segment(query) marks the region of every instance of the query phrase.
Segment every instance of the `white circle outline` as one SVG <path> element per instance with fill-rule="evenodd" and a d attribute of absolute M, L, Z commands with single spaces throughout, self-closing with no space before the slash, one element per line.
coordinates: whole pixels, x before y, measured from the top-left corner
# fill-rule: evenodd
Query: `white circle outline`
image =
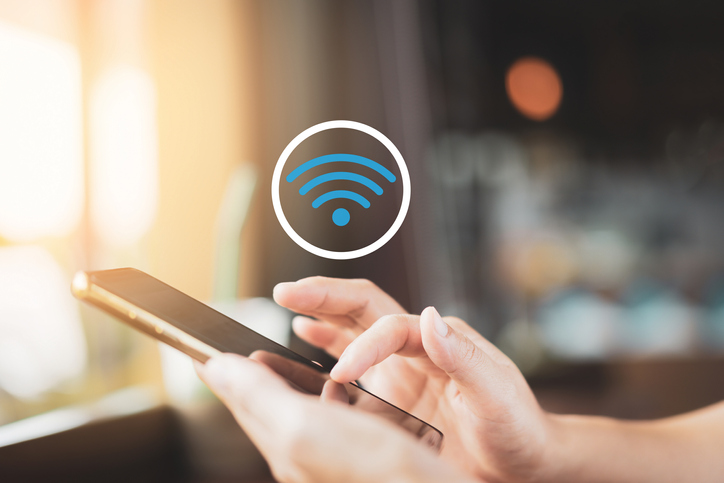
<path fill-rule="evenodd" d="M 384 246 L 396 233 L 403 223 L 409 208 L 411 195 L 411 185 L 409 173 L 403 157 L 397 148 L 384 134 L 373 128 L 360 122 L 344 120 L 334 120 L 320 123 L 305 130 L 295 137 L 286 147 L 281 154 L 274 170 L 272 182 L 272 203 L 277 217 L 286 234 L 302 248 L 320 257 L 337 260 L 346 260 L 358 258 L 369 254 Z M 397 217 L 387 232 L 374 242 L 362 248 L 349 251 L 333 251 L 320 248 L 306 241 L 292 228 L 285 216 L 280 202 L 279 188 L 283 169 L 291 153 L 305 140 L 315 134 L 329 129 L 350 129 L 360 131 L 373 137 L 381 143 L 393 156 L 398 166 L 403 184 L 403 191 L 402 202 Z"/>

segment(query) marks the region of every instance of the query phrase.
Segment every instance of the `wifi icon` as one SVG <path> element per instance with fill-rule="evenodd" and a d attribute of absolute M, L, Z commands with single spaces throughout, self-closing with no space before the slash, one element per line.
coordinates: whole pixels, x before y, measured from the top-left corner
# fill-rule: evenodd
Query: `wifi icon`
<path fill-rule="evenodd" d="M 287 183 L 292 183 L 304 173 L 321 165 L 340 162 L 352 163 L 370 168 L 378 173 L 391 183 L 396 181 L 395 175 L 379 163 L 361 156 L 349 154 L 330 154 L 317 157 L 304 163 L 292 171 L 286 178 Z M 344 171 L 336 171 L 319 175 L 306 183 L 299 189 L 299 194 L 303 196 L 324 183 L 341 180 L 355 182 L 366 187 L 374 194 L 378 196 L 382 195 L 384 191 L 380 185 L 365 176 L 356 173 Z M 355 191 L 345 190 L 333 190 L 322 193 L 312 201 L 312 206 L 315 210 L 329 201 L 339 199 L 348 199 L 356 202 L 366 209 L 371 206 L 370 200 Z M 337 208 L 332 215 L 332 220 L 334 224 L 341 227 L 348 224 L 351 217 L 349 211 L 344 208 Z"/>

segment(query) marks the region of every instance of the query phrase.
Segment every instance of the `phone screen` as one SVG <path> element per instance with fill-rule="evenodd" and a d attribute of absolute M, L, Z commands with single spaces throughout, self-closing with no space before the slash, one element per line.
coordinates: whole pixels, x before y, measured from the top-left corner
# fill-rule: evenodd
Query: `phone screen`
<path fill-rule="evenodd" d="M 135 269 L 125 268 L 87 273 L 90 282 L 123 299 L 135 306 L 171 324 L 204 343 L 222 352 L 235 353 L 258 360 L 285 378 L 294 387 L 303 392 L 318 396 L 335 384 L 347 391 L 344 400 L 358 408 L 378 415 L 394 422 L 409 431 L 435 449 L 441 448 L 443 436 L 438 430 L 421 420 L 372 394 L 354 383 L 339 385 L 330 379 L 326 368 L 261 335 L 206 305 L 151 276 Z"/>

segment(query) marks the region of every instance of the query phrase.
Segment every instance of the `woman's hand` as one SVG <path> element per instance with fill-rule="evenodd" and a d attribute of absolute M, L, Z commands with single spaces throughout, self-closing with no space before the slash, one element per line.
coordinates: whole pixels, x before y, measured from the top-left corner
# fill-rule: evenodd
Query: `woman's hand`
<path fill-rule="evenodd" d="M 478 476 L 491 481 L 545 481 L 547 471 L 552 470 L 549 460 L 550 444 L 555 427 L 552 419 L 541 409 L 520 371 L 507 357 L 460 319 L 440 317 L 433 308 L 426 309 L 421 316 L 399 315 L 405 312 L 394 300 L 370 282 L 363 280 L 344 280 L 315 277 L 292 283 L 278 284 L 273 295 L 279 304 L 311 317 L 296 317 L 293 330 L 303 339 L 340 359 L 332 372 L 332 378 L 341 383 L 361 379 L 366 388 L 440 429 L 446 435 L 442 456 Z"/>
<path fill-rule="evenodd" d="M 442 455 L 488 481 L 588 482 L 720 482 L 724 471 L 721 449 L 724 438 L 724 402 L 680 416 L 654 421 L 624 421 L 600 417 L 553 415 L 542 410 L 520 372 L 508 358 L 461 320 L 449 317 L 441 318 L 433 308 L 426 309 L 420 317 L 407 315 L 397 303 L 373 284 L 364 280 L 345 280 L 315 277 L 292 283 L 279 284 L 275 290 L 275 301 L 293 310 L 313 317 L 297 317 L 294 322 L 294 330 L 301 338 L 340 359 L 331 375 L 338 382 L 360 379 L 371 391 L 439 428 L 446 435 Z"/>
<path fill-rule="evenodd" d="M 196 367 L 198 374 L 231 411 L 236 419 L 267 460 L 276 479 L 283 483 L 396 482 L 471 482 L 471 479 L 452 466 L 446 464 L 427 448 L 387 421 L 359 411 L 337 401 L 334 387 L 326 387 L 322 399 L 305 395 L 293 389 L 279 376 L 263 364 L 237 355 L 224 354 Z"/>

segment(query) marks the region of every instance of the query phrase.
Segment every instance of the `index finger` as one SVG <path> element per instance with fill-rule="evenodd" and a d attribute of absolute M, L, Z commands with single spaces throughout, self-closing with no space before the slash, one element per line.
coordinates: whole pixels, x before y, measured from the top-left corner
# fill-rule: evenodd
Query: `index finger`
<path fill-rule="evenodd" d="M 369 368 L 383 361 L 393 354 L 397 354 L 409 357 L 415 357 L 425 355 L 421 334 L 419 321 L 420 317 L 411 315 L 393 315 L 381 318 L 374 325 L 351 342 L 330 373 L 332 379 L 340 383 L 353 381 L 360 378 Z"/>
<path fill-rule="evenodd" d="M 322 277 L 317 276 L 303 279 L 296 282 L 279 283 L 274 289 L 274 298 L 277 303 L 299 313 L 328 321 L 337 325 L 367 329 L 377 320 L 384 315 L 407 313 L 395 300 L 369 280 L 357 279 L 341 279 Z"/>

